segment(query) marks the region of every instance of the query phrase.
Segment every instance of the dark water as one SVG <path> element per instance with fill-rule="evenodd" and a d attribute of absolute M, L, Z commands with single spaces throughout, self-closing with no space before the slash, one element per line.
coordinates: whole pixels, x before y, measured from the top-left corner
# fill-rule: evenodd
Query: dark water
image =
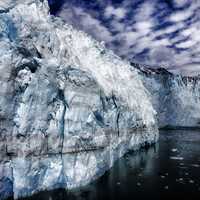
<path fill-rule="evenodd" d="M 133 152 L 128 154 L 124 157 L 116 162 L 113 168 L 102 177 L 95 182 L 86 187 L 85 187 L 78 191 L 70 192 L 70 193 L 63 190 L 59 190 L 48 192 L 44 192 L 26 199 L 27 200 L 60 200 L 64 199 L 69 200 L 114 200 L 133 199 L 137 200 L 150 199 L 160 199 L 158 200 L 167 199 L 185 199 L 192 200 L 196 199 L 200 200 L 200 131 L 189 131 L 177 130 L 175 131 L 161 131 L 159 141 L 157 145 L 146 150 L 144 149 L 139 152 Z"/>

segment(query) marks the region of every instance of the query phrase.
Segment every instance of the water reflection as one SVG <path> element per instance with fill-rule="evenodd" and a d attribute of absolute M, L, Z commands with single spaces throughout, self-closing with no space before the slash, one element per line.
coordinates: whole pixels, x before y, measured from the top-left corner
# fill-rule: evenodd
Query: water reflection
<path fill-rule="evenodd" d="M 101 200 L 108 199 L 112 200 L 125 199 L 160 199 L 176 199 L 174 198 L 183 199 L 200 199 L 200 177 L 199 179 L 200 171 L 200 132 L 196 131 L 171 131 L 161 131 L 159 142 L 158 144 L 147 149 L 143 149 L 138 152 L 131 152 L 116 162 L 112 169 L 105 173 L 105 175 L 92 184 L 78 190 L 72 192 L 68 192 L 64 190 L 57 190 L 49 192 L 44 192 L 29 198 L 25 200 L 60 200 L 64 199 L 71 200 L 96 200 L 94 199 Z"/>

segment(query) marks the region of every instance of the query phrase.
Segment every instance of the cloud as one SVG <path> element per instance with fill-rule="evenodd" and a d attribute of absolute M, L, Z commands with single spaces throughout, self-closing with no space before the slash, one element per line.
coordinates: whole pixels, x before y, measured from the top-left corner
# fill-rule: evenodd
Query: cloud
<path fill-rule="evenodd" d="M 151 62 L 152 65 L 157 64 L 157 66 L 160 66 L 168 68 L 169 64 L 172 65 L 173 65 L 173 63 L 175 59 L 175 53 L 173 49 L 168 48 L 164 45 L 158 45 L 157 47 L 153 48 L 154 49 L 150 51 L 150 55 L 152 62 L 151 60 L 152 64 Z"/>
<path fill-rule="evenodd" d="M 152 16 L 155 11 L 155 1 L 153 2 L 154 1 L 149 2 L 151 1 L 144 1 L 135 11 L 134 17 L 137 22 L 142 21 L 148 21 L 153 19 Z"/>
<path fill-rule="evenodd" d="M 147 65 L 158 66 L 163 65 L 167 68 L 176 71 L 184 72 L 189 74 L 190 69 L 194 73 L 196 67 L 196 73 L 200 73 L 200 68 L 196 66 L 200 63 L 200 0 L 194 0 L 190 1 L 186 0 L 172 0 L 169 7 L 168 1 L 157 0 L 153 1 L 145 0 L 141 0 L 131 1 L 133 0 L 119 1 L 104 0 L 88 1 L 84 0 L 80 1 L 72 0 L 63 0 L 65 1 L 64 5 L 58 14 L 60 16 L 68 23 L 88 33 L 100 41 L 104 40 L 107 47 L 111 49 L 120 56 L 129 60 L 143 63 Z M 182 70 L 187 68 L 188 64 L 188 70 Z"/>
<path fill-rule="evenodd" d="M 114 8 L 113 6 L 109 6 L 105 8 L 105 16 L 109 18 L 111 18 L 113 16 L 117 18 L 118 19 L 123 19 L 125 17 L 126 13 L 126 9 L 122 8 Z"/>
<path fill-rule="evenodd" d="M 184 11 L 178 11 L 174 13 L 171 14 L 170 19 L 172 22 L 179 22 L 185 20 L 186 20 L 191 17 L 193 13 L 193 9 L 189 9 L 183 12 Z"/>
<path fill-rule="evenodd" d="M 66 8 L 65 8 L 64 12 L 60 12 L 60 14 L 59 14 L 64 20 L 70 24 L 74 25 L 77 28 L 83 30 L 88 33 L 92 35 L 97 39 L 101 41 L 105 41 L 108 42 L 111 40 L 112 40 L 111 34 L 107 27 L 104 26 L 101 22 L 101 21 L 93 17 L 82 8 L 80 7 L 68 7 Z"/>
<path fill-rule="evenodd" d="M 174 3 L 176 7 L 181 8 L 187 5 L 188 4 L 188 0 L 174 0 Z"/>

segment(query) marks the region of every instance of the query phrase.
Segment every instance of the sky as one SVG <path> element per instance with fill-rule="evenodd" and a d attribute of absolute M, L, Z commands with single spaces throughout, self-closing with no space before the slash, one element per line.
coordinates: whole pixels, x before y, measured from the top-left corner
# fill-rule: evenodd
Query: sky
<path fill-rule="evenodd" d="M 129 61 L 144 64 L 153 67 L 164 67 L 175 73 L 181 73 L 185 75 L 195 75 L 200 74 L 200 0 L 49 0 L 52 14 L 59 16 L 64 19 L 67 23 L 72 25 L 76 28 L 84 31 L 99 41 L 104 41 L 107 48 L 113 50 L 116 54 Z"/>

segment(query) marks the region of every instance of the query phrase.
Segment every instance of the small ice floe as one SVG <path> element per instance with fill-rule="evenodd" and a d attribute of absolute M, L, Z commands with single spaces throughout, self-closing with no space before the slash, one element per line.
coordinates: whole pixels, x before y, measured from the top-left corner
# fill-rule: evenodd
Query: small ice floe
<path fill-rule="evenodd" d="M 168 190 L 170 188 L 167 186 L 165 186 L 164 189 Z"/>
<path fill-rule="evenodd" d="M 177 152 L 178 150 L 174 148 L 170 150 L 173 152 Z"/>
<path fill-rule="evenodd" d="M 188 167 L 185 166 L 184 163 L 180 163 L 179 166 L 180 164 L 179 168 L 183 169 L 187 169 Z"/>
<path fill-rule="evenodd" d="M 200 166 L 199 164 L 193 164 L 190 166 L 194 167 L 199 168 Z"/>
<path fill-rule="evenodd" d="M 141 183 L 139 182 L 138 181 L 137 186 L 141 186 Z"/>
<path fill-rule="evenodd" d="M 192 180 L 188 180 L 190 181 L 188 182 L 193 184 L 195 182 Z"/>
<path fill-rule="evenodd" d="M 120 185 L 122 183 L 118 182 L 117 181 L 117 185 Z"/>
<path fill-rule="evenodd" d="M 177 181 L 175 182 L 183 183 L 184 183 L 184 182 L 183 178 L 179 178 L 175 180 Z"/>
<path fill-rule="evenodd" d="M 185 158 L 178 156 L 171 156 L 170 159 L 175 160 L 183 160 Z"/>

